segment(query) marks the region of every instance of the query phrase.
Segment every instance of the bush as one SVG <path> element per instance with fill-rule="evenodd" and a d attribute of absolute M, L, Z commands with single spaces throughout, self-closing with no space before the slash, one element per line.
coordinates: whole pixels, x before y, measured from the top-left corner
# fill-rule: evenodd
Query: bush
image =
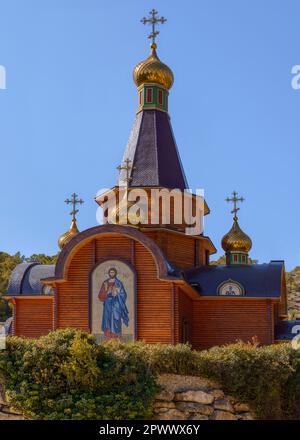
<path fill-rule="evenodd" d="M 259 419 L 278 419 L 285 418 L 285 403 L 283 397 L 283 392 L 290 377 L 296 374 L 291 363 L 291 350 L 290 346 L 285 344 L 262 347 L 256 347 L 249 344 L 238 343 L 221 347 L 215 347 L 210 350 L 198 353 L 197 356 L 198 374 L 217 380 L 221 385 L 225 392 L 235 396 L 239 401 L 247 403 L 252 407 Z"/>
<path fill-rule="evenodd" d="M 187 345 L 179 344 L 175 346 L 159 344 L 149 345 L 138 342 L 132 344 L 139 357 L 143 359 L 156 374 L 175 374 L 201 376 L 218 382 L 223 390 L 228 394 L 234 396 L 241 402 L 248 403 L 259 419 L 300 419 L 300 355 L 298 351 L 293 350 L 289 343 L 285 343 L 260 347 L 256 344 L 239 342 L 219 347 L 214 347 L 208 350 L 194 351 Z"/>
<path fill-rule="evenodd" d="M 95 340 L 91 335 L 75 330 L 60 330 L 35 340 L 27 340 L 15 337 L 8 338 L 7 349 L 0 353 L 0 377 L 5 386 L 7 396 L 12 405 L 22 410 L 27 417 L 37 419 L 139 419 L 150 417 L 151 413 L 151 404 L 156 392 L 155 376 L 146 362 L 137 356 L 135 350 L 114 344 L 97 345 Z"/>
<path fill-rule="evenodd" d="M 7 395 L 12 404 L 23 411 L 29 418 L 44 419 L 139 419 L 151 417 L 151 408 L 157 389 L 155 382 L 156 375 L 163 373 L 200 376 L 217 381 L 227 394 L 234 395 L 239 401 L 248 403 L 259 419 L 300 419 L 300 354 L 288 344 L 281 344 L 264 347 L 238 342 L 238 343 L 196 352 L 187 345 L 179 344 L 175 346 L 159 344 L 148 345 L 142 342 L 124 343 L 114 341 L 98 345 L 93 337 L 86 333 L 70 329 L 57 331 L 36 340 L 29 340 L 13 337 L 8 338 L 7 350 L 0 352 L 0 379 L 5 386 Z"/>

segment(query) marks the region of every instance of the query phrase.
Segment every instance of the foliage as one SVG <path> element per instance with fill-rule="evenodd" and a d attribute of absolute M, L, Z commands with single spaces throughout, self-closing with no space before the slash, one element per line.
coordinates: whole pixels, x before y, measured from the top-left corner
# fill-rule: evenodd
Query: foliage
<path fill-rule="evenodd" d="M 150 416 L 152 401 L 156 392 L 155 376 L 147 364 L 137 353 L 134 347 L 115 344 L 109 344 L 97 345 L 95 340 L 91 335 L 78 331 L 69 329 L 56 331 L 36 340 L 27 340 L 15 337 L 9 337 L 7 343 L 7 349 L 0 353 L 0 378 L 5 386 L 8 399 L 17 408 L 21 409 L 26 416 L 35 419 L 140 419 Z"/>
<path fill-rule="evenodd" d="M 169 373 L 186 374 L 200 376 L 217 381 L 226 393 L 235 396 L 239 401 L 248 403 L 259 419 L 287 419 L 300 417 L 300 353 L 292 348 L 290 344 L 285 343 L 268 346 L 260 347 L 256 341 L 247 344 L 240 342 L 197 352 L 184 345 L 170 346 L 144 346 L 144 356 L 156 373 Z"/>
<path fill-rule="evenodd" d="M 24 256 L 22 256 L 19 252 L 13 255 L 9 255 L 9 254 L 4 252 L 0 252 L 0 291 L 1 293 L 5 293 L 7 292 L 7 288 L 10 275 L 12 271 L 15 267 L 18 264 L 22 263 L 24 260 Z"/>
<path fill-rule="evenodd" d="M 277 419 L 286 418 L 286 403 L 282 396 L 288 380 L 296 373 L 291 359 L 294 354 L 294 351 L 289 344 L 282 344 L 260 347 L 250 344 L 240 343 L 228 345 L 223 347 L 215 347 L 207 351 L 202 351 L 197 354 L 197 373 L 206 377 L 217 380 L 222 386 L 224 391 L 235 396 L 241 401 L 248 403 L 254 410 L 258 418 L 267 419 Z"/>
<path fill-rule="evenodd" d="M 58 256 L 58 254 L 51 256 L 50 256 L 43 254 L 34 254 L 27 258 L 25 258 L 26 263 L 27 262 L 39 262 L 40 264 L 44 264 L 51 265 L 56 263 Z"/>
<path fill-rule="evenodd" d="M 212 260 L 208 263 L 211 265 L 222 265 L 226 264 L 226 257 L 227 256 L 223 255 L 221 256 L 216 260 Z"/>
<path fill-rule="evenodd" d="M 17 264 L 21 263 L 25 259 L 19 252 L 13 255 L 8 255 L 10 254 L 4 252 L 0 252 L 0 293 L 6 293 L 7 291 L 8 283 L 11 272 Z M 0 295 L 0 322 L 4 322 L 11 314 L 11 308 L 7 302 L 1 299 Z"/>
<path fill-rule="evenodd" d="M 226 263 L 226 257 L 227 256 L 223 255 L 216 260 L 212 260 L 208 263 L 211 265 L 225 265 Z M 249 263 L 252 264 L 257 264 L 258 262 L 258 260 L 254 260 L 249 257 Z"/>
<path fill-rule="evenodd" d="M 259 419 L 300 419 L 300 353 L 287 343 L 261 347 L 256 340 L 246 344 L 242 342 L 195 352 L 187 345 L 146 344 L 142 342 L 124 343 L 114 341 L 97 345 L 95 339 L 87 333 L 69 329 L 56 331 L 36 340 L 29 340 L 13 337 L 8 338 L 7 350 L 0 352 L 0 384 L 5 385 L 7 395 L 12 403 L 29 417 L 39 419 L 139 419 L 151 416 L 151 406 L 156 392 L 155 377 L 163 373 L 200 376 L 217 381 L 227 394 L 235 396 L 239 401 L 248 403 Z"/>

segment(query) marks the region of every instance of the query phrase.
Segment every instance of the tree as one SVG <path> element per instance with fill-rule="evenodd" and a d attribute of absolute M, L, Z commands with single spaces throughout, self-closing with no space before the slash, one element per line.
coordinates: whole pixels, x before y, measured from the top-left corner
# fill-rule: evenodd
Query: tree
<path fill-rule="evenodd" d="M 26 262 L 38 262 L 41 264 L 46 264 L 48 265 L 55 264 L 57 260 L 58 256 L 58 254 L 51 256 L 50 256 L 43 254 L 34 254 L 24 260 L 26 260 Z"/>
<path fill-rule="evenodd" d="M 222 265 L 226 264 L 226 259 L 225 255 L 222 256 L 217 259 L 219 260 L 212 260 L 210 261 L 210 265 Z"/>
<path fill-rule="evenodd" d="M 17 252 L 17 253 L 13 255 L 8 255 L 10 254 L 4 252 L 0 252 L 0 294 L 4 294 L 7 293 L 7 289 L 10 275 L 12 271 L 16 266 L 17 265 L 23 262 L 24 262 L 25 257 L 20 254 L 20 252 Z"/>

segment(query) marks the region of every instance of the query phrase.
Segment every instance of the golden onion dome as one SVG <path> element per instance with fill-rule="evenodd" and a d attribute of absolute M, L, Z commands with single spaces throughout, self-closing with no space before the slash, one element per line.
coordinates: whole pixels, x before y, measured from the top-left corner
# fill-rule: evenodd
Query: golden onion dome
<path fill-rule="evenodd" d="M 156 50 L 156 45 L 154 42 L 151 46 L 152 51 L 147 59 L 137 64 L 133 72 L 133 76 L 135 84 L 139 87 L 141 85 L 145 83 L 155 83 L 160 85 L 169 90 L 172 86 L 174 82 L 174 78 L 173 74 L 171 70 L 168 66 L 161 62 L 157 55 Z"/>
<path fill-rule="evenodd" d="M 136 205 L 136 201 L 129 201 L 127 191 L 124 196 L 111 210 L 108 220 L 110 223 L 121 224 L 126 224 L 130 226 L 137 226 L 146 220 L 147 215 L 145 213 L 147 209 L 141 209 L 140 205 L 137 213 L 134 209 L 132 213 L 131 208 Z"/>
<path fill-rule="evenodd" d="M 241 252 L 248 253 L 252 247 L 252 242 L 250 237 L 242 231 L 238 223 L 238 219 L 235 217 L 233 225 L 231 229 L 223 238 L 221 244 L 225 252 Z"/>
<path fill-rule="evenodd" d="M 69 243 L 72 238 L 79 233 L 77 226 L 75 217 L 74 219 L 73 217 L 71 225 L 68 231 L 60 236 L 58 243 L 59 248 L 61 249 L 68 243 Z"/>

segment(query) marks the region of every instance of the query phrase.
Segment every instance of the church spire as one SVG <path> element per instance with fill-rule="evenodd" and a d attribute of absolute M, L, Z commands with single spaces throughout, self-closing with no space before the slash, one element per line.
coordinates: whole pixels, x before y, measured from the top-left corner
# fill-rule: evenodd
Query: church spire
<path fill-rule="evenodd" d="M 183 190 L 188 188 L 188 186 L 172 129 L 168 112 L 168 99 L 169 91 L 173 84 L 174 78 L 172 71 L 168 66 L 161 62 L 156 53 L 157 24 L 164 24 L 166 20 L 164 17 L 158 17 L 157 11 L 151 10 L 149 18 L 144 17 L 141 22 L 152 26 L 152 31 L 149 37 L 152 41 L 150 55 L 146 60 L 139 63 L 134 69 L 133 77 L 138 89 L 139 102 L 137 115 L 126 147 L 122 162 L 130 161 L 131 166 L 129 174 L 127 169 L 120 170 L 119 181 L 119 186 L 124 186 L 124 182 L 128 182 L 128 187 L 160 187 Z"/>
<path fill-rule="evenodd" d="M 80 232 L 78 229 L 76 219 L 76 215 L 79 211 L 76 207 L 77 205 L 81 205 L 85 202 L 81 199 L 76 198 L 78 197 L 76 193 L 72 193 L 71 199 L 67 199 L 66 198 L 65 203 L 69 205 L 70 203 L 72 206 L 72 210 L 69 215 L 72 215 L 72 219 L 70 227 L 68 231 L 61 235 L 58 241 L 58 245 L 61 250 L 75 235 L 76 235 Z"/>
<path fill-rule="evenodd" d="M 238 221 L 237 212 L 241 209 L 237 207 L 237 203 L 241 202 L 241 204 L 245 200 L 242 196 L 239 199 L 237 191 L 233 191 L 231 198 L 227 197 L 225 201 L 233 203 L 233 209 L 230 213 L 234 214 L 233 221 L 233 225 L 229 232 L 223 237 L 222 242 L 222 247 L 226 254 L 226 264 L 249 264 L 249 259 L 248 254 L 252 247 L 252 242 L 249 236 L 243 232 L 239 225 Z"/>

